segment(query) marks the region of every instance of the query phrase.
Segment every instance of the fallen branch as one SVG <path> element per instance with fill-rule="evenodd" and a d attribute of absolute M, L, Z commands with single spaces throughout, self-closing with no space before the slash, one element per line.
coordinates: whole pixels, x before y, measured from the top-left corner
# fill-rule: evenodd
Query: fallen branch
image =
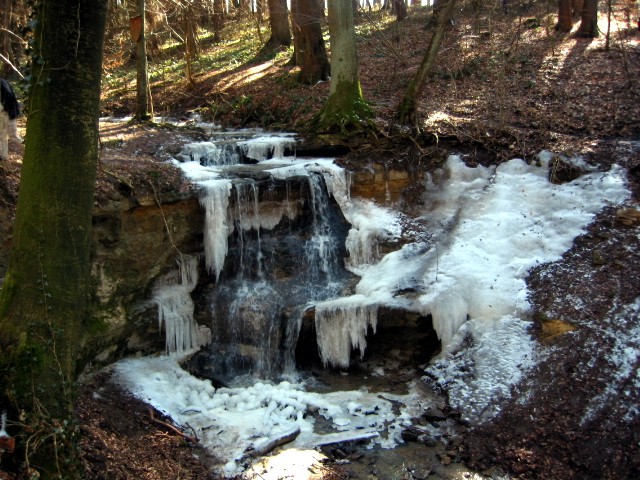
<path fill-rule="evenodd" d="M 149 411 L 150 415 L 150 419 L 152 422 L 167 428 L 178 435 L 183 437 L 189 442 L 194 443 L 198 443 L 197 437 L 188 435 L 183 432 L 176 427 L 168 423 L 156 418 L 152 409 L 150 407 Z"/>
<path fill-rule="evenodd" d="M 246 460 L 244 459 L 263 456 L 270 452 L 279 446 L 289 443 L 296 439 L 300 433 L 300 428 L 296 427 L 294 430 L 277 437 L 270 439 L 262 445 L 257 445 L 255 444 L 247 448 L 241 458 L 241 460 Z"/>

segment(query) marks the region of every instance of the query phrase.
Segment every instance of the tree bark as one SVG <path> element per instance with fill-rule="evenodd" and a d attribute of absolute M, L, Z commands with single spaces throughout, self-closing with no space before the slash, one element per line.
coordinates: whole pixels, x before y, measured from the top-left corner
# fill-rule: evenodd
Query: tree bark
<path fill-rule="evenodd" d="M 317 0 L 294 0 L 292 4 L 292 19 L 293 17 L 296 62 L 301 68 L 299 79 L 301 83 L 312 84 L 328 79 L 330 74 L 330 66 L 322 33 L 321 24 L 322 4 Z"/>
<path fill-rule="evenodd" d="M 197 57 L 197 44 L 196 25 L 194 19 L 195 16 L 192 4 L 189 4 L 184 8 L 183 15 L 185 42 L 185 72 L 187 80 L 191 86 L 194 84 L 193 73 L 193 62 Z"/>
<path fill-rule="evenodd" d="M 4 30 L 0 30 L 0 53 L 4 55 L 7 59 L 11 59 L 11 43 L 9 33 L 11 29 L 12 0 L 0 0 L 0 9 L 1 15 L 0 22 L 0 26 Z M 4 77 L 11 69 L 9 65 L 1 61 L 2 67 L 0 71 Z"/>
<path fill-rule="evenodd" d="M 18 439 L 17 463 L 27 462 L 41 471 L 41 478 L 79 478 L 81 470 L 76 462 L 75 451 L 76 430 L 72 421 L 77 352 L 83 328 L 90 284 L 90 237 L 94 189 L 98 151 L 98 126 L 103 40 L 108 0 L 59 0 L 38 3 L 37 7 L 25 155 L 22 168 L 11 258 L 0 296 L 0 405 L 7 409 L 10 422 L 19 422 L 18 412 L 24 411 L 26 417 L 20 426 L 12 427 L 8 433 Z"/>
<path fill-rule="evenodd" d="M 353 6 L 350 0 L 328 0 L 328 20 L 330 36 L 331 54 L 331 71 L 330 96 L 319 114 L 318 123 L 319 131 L 338 131 L 347 135 L 352 128 L 362 129 L 364 120 L 372 116 L 372 111 L 363 98 L 358 72 L 358 66 Z"/>
<path fill-rule="evenodd" d="M 396 118 L 400 124 L 415 125 L 417 122 L 416 105 L 417 99 L 420 95 L 423 89 L 426 78 L 432 68 L 443 40 L 447 25 L 452 15 L 456 0 L 447 0 L 447 2 L 438 13 L 435 30 L 429 43 L 427 50 L 419 68 L 409 85 L 399 106 Z"/>
<path fill-rule="evenodd" d="M 577 20 L 581 17 L 584 6 L 584 0 L 573 0 L 571 1 L 572 13 L 572 18 Z"/>
<path fill-rule="evenodd" d="M 597 4 L 597 0 L 584 0 L 584 4 L 581 17 L 581 22 L 576 34 L 577 37 L 589 38 L 593 38 L 597 37 L 599 32 L 597 22 L 598 17 Z"/>
<path fill-rule="evenodd" d="M 567 32 L 571 31 L 573 25 L 572 12 L 572 0 L 558 0 L 558 20 L 555 29 L 560 32 Z"/>

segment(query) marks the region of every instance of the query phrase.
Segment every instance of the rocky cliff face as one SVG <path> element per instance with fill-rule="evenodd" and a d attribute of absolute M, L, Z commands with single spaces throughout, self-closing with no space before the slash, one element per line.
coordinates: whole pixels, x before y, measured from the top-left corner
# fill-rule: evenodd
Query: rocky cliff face
<path fill-rule="evenodd" d="M 94 211 L 93 233 L 92 278 L 95 285 L 88 334 L 83 343 L 83 354 L 88 362 L 104 363 L 128 353 L 161 349 L 164 345 L 164 338 L 158 330 L 156 307 L 150 303 L 152 289 L 157 279 L 176 267 L 176 259 L 181 253 L 192 254 L 201 251 L 202 239 L 203 214 L 196 196 L 171 199 L 160 205 L 152 198 L 143 198 L 138 201 L 127 200 L 115 201 Z"/>

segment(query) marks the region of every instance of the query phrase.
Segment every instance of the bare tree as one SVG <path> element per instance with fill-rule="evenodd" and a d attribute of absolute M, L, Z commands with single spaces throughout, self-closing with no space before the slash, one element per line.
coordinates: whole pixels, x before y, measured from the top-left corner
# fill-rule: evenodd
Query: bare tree
<path fill-rule="evenodd" d="M 417 124 L 417 117 L 416 106 L 417 100 L 423 89 L 426 78 L 433 66 L 445 34 L 446 28 L 452 15 L 456 0 L 446 0 L 446 4 L 438 11 L 436 22 L 436 27 L 433 33 L 424 57 L 414 77 L 410 83 L 400 104 L 396 116 L 397 120 L 403 124 Z"/>
<path fill-rule="evenodd" d="M 137 0 L 137 15 L 131 19 L 131 30 L 133 39 L 136 44 L 136 70 L 137 74 L 136 101 L 136 107 L 135 118 L 139 120 L 149 120 L 152 116 L 152 110 L 150 107 L 150 100 L 148 80 L 148 74 L 147 51 L 145 27 L 145 0 Z"/>

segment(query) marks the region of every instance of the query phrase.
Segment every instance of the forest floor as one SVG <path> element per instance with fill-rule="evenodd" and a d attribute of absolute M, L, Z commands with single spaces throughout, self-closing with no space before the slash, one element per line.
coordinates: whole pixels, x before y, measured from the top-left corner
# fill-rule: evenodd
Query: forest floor
<path fill-rule="evenodd" d="M 419 103 L 420 131 L 392 128 L 396 108 L 425 51 L 430 34 L 424 29 L 428 10 L 416 7 L 400 25 L 385 16 L 362 13 L 358 21 L 358 50 L 363 94 L 376 111 L 376 133 L 353 144 L 350 166 L 364 159 L 430 162 L 430 155 L 440 144 L 466 150 L 468 163 L 496 163 L 516 156 L 530 161 L 542 148 L 567 157 L 580 155 L 589 163 L 605 169 L 615 162 L 628 169 L 635 208 L 640 194 L 640 39 L 637 23 L 627 24 L 623 11 L 616 11 L 608 50 L 606 44 L 607 18 L 601 17 L 602 36 L 591 40 L 556 33 L 554 5 L 523 5 L 504 15 L 500 9 L 475 11 L 468 5 L 457 14 Z M 609 208 L 559 261 L 532 271 L 529 281 L 538 322 L 534 333 L 548 349 L 548 355 L 528 381 L 548 386 L 540 389 L 520 388 L 533 396 L 525 402 L 512 401 L 492 424 L 470 429 L 447 461 L 464 463 L 488 475 L 500 470 L 516 478 L 638 478 L 640 474 L 640 424 L 637 416 L 629 418 L 621 405 L 640 406 L 640 394 L 631 383 L 617 393 L 619 401 L 593 421 L 580 423 L 580 412 L 595 392 L 603 391 L 602 367 L 588 368 L 592 344 L 615 312 L 640 297 L 640 227 L 637 216 L 628 220 Z M 153 97 L 157 114 L 187 121 L 195 115 L 226 127 L 260 127 L 300 132 L 327 99 L 329 82 L 304 87 L 296 82 L 296 69 L 286 66 L 288 51 L 262 62 L 233 53 L 238 41 L 230 33 L 236 26 L 229 24 L 222 44 L 201 43 L 201 56 L 228 53 L 227 67 L 207 70 L 203 59 L 192 80 L 169 78 L 169 67 L 151 64 Z M 104 375 L 94 377 L 79 390 L 78 417 L 84 436 L 82 445 L 88 478 L 125 479 L 209 478 L 206 453 L 152 418 L 147 407 L 113 386 Z M 125 123 L 101 125 L 101 162 L 95 205 L 102 205 L 123 182 L 136 196 L 152 194 L 150 175 L 162 194 L 191 188 L 166 161 L 186 140 L 203 136 L 195 127 Z M 128 60 L 121 52 L 106 56 L 102 115 L 120 117 L 131 114 L 135 101 L 135 88 L 121 72 Z M 0 233 L 9 231 L 17 196 L 21 156 L 15 152 L 0 167 Z M 356 478 L 337 467 L 324 478 Z M 562 324 L 580 332 L 569 337 L 551 327 Z M 579 308 L 567 298 L 580 298 Z"/>

